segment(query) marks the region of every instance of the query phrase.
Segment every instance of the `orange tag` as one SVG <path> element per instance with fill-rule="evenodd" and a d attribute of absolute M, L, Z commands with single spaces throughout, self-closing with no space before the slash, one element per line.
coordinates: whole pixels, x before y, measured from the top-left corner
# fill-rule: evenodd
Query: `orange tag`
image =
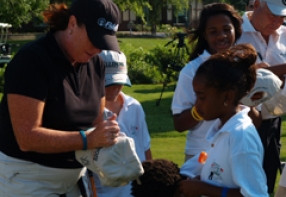
<path fill-rule="evenodd" d="M 202 150 L 198 159 L 198 162 L 202 164 L 204 164 L 206 161 L 208 157 L 208 156 L 207 152 L 203 151 Z"/>

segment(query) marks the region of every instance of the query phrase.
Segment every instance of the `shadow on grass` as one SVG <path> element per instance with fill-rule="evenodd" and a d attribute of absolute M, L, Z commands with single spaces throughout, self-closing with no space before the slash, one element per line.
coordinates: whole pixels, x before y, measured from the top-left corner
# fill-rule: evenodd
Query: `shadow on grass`
<path fill-rule="evenodd" d="M 146 115 L 146 119 L 148 126 L 149 131 L 151 136 L 154 137 L 156 136 L 161 137 L 172 137 L 185 136 L 187 132 L 180 133 L 176 131 L 175 131 L 173 123 L 173 118 L 171 110 L 171 105 L 172 97 L 168 96 L 169 97 L 162 97 L 160 101 L 159 105 L 157 105 L 157 100 L 153 100 L 141 102 L 142 105 Z"/>

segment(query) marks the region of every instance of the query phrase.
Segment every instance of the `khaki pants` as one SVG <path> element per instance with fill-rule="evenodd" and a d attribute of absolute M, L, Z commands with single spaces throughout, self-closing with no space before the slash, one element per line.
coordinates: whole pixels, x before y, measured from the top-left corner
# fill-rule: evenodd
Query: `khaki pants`
<path fill-rule="evenodd" d="M 86 170 L 85 168 L 73 169 L 68 169 L 50 168 L 39 164 L 10 157 L 0 152 L 0 196 L 3 197 L 58 197 L 62 194 L 66 194 L 67 197 L 81 197 L 77 182 L 80 177 Z"/>

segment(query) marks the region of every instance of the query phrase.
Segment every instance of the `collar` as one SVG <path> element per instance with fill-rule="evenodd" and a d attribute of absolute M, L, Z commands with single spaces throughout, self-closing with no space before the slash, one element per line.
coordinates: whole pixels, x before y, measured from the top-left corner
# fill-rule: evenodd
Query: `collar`
<path fill-rule="evenodd" d="M 241 111 L 240 111 L 233 116 L 220 128 L 221 123 L 220 119 L 217 119 L 210 128 L 207 132 L 206 137 L 207 141 L 211 142 L 215 140 L 221 133 L 230 133 L 233 129 L 239 125 L 246 124 L 252 124 L 252 120 L 249 118 L 248 113 L 250 110 L 250 108 L 246 106 L 242 105 L 240 105 L 241 109 Z"/>
<path fill-rule="evenodd" d="M 243 32 L 257 32 L 251 23 L 248 16 L 250 13 L 251 15 L 253 11 L 247 11 L 249 12 L 245 12 L 242 17 L 243 21 L 242 26 Z"/>
<path fill-rule="evenodd" d="M 204 52 L 198 57 L 200 57 L 204 60 L 206 60 L 212 55 L 206 50 L 202 51 Z"/>
<path fill-rule="evenodd" d="M 127 95 L 122 92 L 118 93 L 123 97 L 123 102 L 124 100 L 123 107 L 127 107 L 135 103 L 136 100 L 131 97 Z"/>

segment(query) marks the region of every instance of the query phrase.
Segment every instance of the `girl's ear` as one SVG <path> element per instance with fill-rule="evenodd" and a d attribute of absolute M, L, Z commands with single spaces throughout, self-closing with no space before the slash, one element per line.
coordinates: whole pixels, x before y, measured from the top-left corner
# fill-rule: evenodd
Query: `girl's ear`
<path fill-rule="evenodd" d="M 230 90 L 226 92 L 224 102 L 224 106 L 227 106 L 234 103 L 236 94 L 235 95 L 235 91 L 231 90 Z"/>

